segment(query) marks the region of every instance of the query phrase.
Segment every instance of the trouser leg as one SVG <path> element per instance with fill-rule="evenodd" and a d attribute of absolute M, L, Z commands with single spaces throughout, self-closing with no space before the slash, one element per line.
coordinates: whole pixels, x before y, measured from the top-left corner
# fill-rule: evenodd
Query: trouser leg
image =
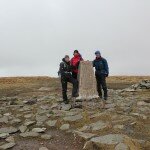
<path fill-rule="evenodd" d="M 107 100 L 108 94 L 107 90 L 106 77 L 104 76 L 103 75 L 101 79 L 101 83 L 104 93 L 104 99 Z"/>
<path fill-rule="evenodd" d="M 72 76 L 73 78 L 77 80 L 78 74 L 74 72 L 73 71 Z"/>
<path fill-rule="evenodd" d="M 69 79 L 70 84 L 71 82 L 73 86 L 72 93 L 72 97 L 77 97 L 78 89 L 78 81 L 72 77 Z"/>
<path fill-rule="evenodd" d="M 67 80 L 65 78 L 61 78 L 62 88 L 62 93 L 63 99 L 64 101 L 68 101 L 67 94 Z"/>
<path fill-rule="evenodd" d="M 102 98 L 102 91 L 101 84 L 100 79 L 101 81 L 100 76 L 96 76 L 97 86 L 97 91 L 99 95 L 100 98 Z"/>

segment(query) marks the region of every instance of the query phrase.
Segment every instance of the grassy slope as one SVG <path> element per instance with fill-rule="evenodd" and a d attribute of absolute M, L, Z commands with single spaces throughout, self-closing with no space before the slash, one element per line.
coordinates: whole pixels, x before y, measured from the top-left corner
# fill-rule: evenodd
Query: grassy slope
<path fill-rule="evenodd" d="M 22 91 L 23 92 L 31 92 L 41 87 L 53 87 L 54 90 L 60 89 L 61 88 L 60 81 L 58 78 L 53 78 L 44 76 L 42 77 L 6 77 L 0 78 L 0 97 L 5 96 L 12 96 L 16 95 Z M 109 89 L 110 88 L 117 89 L 121 89 L 129 86 L 132 84 L 139 82 L 144 79 L 149 79 L 150 81 L 150 76 L 112 76 L 107 79 Z"/>

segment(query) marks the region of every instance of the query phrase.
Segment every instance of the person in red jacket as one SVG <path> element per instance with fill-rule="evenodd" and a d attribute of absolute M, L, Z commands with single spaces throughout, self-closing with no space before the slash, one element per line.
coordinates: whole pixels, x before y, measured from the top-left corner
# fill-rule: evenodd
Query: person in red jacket
<path fill-rule="evenodd" d="M 78 70 L 80 62 L 81 61 L 83 61 L 83 59 L 81 55 L 78 50 L 75 50 L 73 55 L 75 56 L 71 59 L 71 66 L 73 66 L 72 77 L 76 79 L 78 78 L 78 73 L 79 71 Z"/>

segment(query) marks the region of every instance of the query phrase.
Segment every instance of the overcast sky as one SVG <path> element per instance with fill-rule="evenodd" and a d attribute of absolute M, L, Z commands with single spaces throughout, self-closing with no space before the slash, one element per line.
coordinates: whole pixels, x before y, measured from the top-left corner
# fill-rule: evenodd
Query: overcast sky
<path fill-rule="evenodd" d="M 0 76 L 9 76 L 40 75 L 57 76 L 58 67 L 64 54 L 68 54 L 72 57 L 73 50 L 78 49 L 85 60 L 93 60 L 95 56 L 94 55 L 95 50 L 100 50 L 102 54 L 108 61 L 111 75 L 150 75 L 150 0 L 0 0 Z"/>

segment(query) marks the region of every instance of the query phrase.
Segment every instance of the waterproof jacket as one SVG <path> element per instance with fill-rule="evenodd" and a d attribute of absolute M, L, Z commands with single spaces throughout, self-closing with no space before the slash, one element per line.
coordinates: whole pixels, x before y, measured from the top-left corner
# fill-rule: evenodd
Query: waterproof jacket
<path fill-rule="evenodd" d="M 109 74 L 109 69 L 108 65 L 107 60 L 101 57 L 100 58 L 96 58 L 93 62 L 93 67 L 95 67 L 95 74 L 98 75 L 104 75 L 108 76 Z"/>
<path fill-rule="evenodd" d="M 82 56 L 79 54 L 75 56 L 71 59 L 71 64 L 73 67 L 73 71 L 74 73 L 78 73 L 78 68 L 81 60 L 82 61 L 83 60 Z"/>
<path fill-rule="evenodd" d="M 66 62 L 64 58 L 63 57 L 61 64 L 60 62 L 60 66 L 59 69 L 58 74 L 62 76 L 60 77 L 70 77 L 72 74 L 72 70 L 73 68 L 70 64 L 70 62 Z"/>

